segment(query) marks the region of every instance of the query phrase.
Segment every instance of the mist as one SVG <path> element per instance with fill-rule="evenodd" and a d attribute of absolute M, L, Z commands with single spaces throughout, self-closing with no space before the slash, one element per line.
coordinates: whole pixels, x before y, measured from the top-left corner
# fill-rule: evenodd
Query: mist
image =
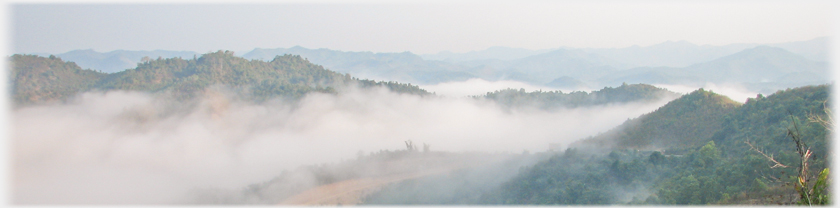
<path fill-rule="evenodd" d="M 679 93 L 686 94 L 696 90 L 700 88 L 704 88 L 706 90 L 714 92 L 714 93 L 726 96 L 733 100 L 742 104 L 746 102 L 748 98 L 754 98 L 760 93 L 751 91 L 740 85 L 736 84 L 723 84 L 707 83 L 703 86 L 693 86 L 677 85 L 657 84 L 653 84 L 654 86 L 667 89 L 667 90 Z"/>
<path fill-rule="evenodd" d="M 13 202 L 17 204 L 161 204 L 182 203 L 191 190 L 199 188 L 238 189 L 249 184 L 266 181 L 284 171 L 304 165 L 332 163 L 355 158 L 360 151 L 366 153 L 382 150 L 404 149 L 404 141 L 429 144 L 434 151 L 465 152 L 498 152 L 547 151 L 549 143 L 567 145 L 574 141 L 606 131 L 631 118 L 653 111 L 674 98 L 647 103 L 632 103 L 547 111 L 529 108 L 506 110 L 489 101 L 464 97 L 422 96 L 393 93 L 384 88 L 354 89 L 337 94 L 312 93 L 298 101 L 276 100 L 260 103 L 239 100 L 222 89 L 210 90 L 205 96 L 190 102 L 175 102 L 158 95 L 125 91 L 93 92 L 83 93 L 66 104 L 44 105 L 19 108 L 12 111 L 13 165 Z"/>

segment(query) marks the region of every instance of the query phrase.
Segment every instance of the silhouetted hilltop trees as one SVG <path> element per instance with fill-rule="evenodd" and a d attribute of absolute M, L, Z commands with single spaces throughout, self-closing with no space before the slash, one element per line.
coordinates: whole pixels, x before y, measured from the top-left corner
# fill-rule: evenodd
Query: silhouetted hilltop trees
<path fill-rule="evenodd" d="M 381 86 L 396 92 L 424 95 L 430 94 L 414 85 L 391 82 L 379 82 L 371 80 L 362 80 L 328 70 L 296 55 L 276 56 L 272 61 L 248 60 L 235 56 L 229 51 L 218 51 L 190 59 L 174 58 L 160 59 L 145 59 L 135 68 L 112 74 L 106 74 L 91 70 L 82 69 L 72 62 L 66 62 L 54 57 L 48 58 L 31 55 L 12 55 L 13 70 L 10 77 L 12 85 L 12 95 L 16 104 L 29 104 L 64 101 L 77 93 L 94 90 L 130 90 L 148 92 L 167 92 L 178 99 L 192 98 L 212 86 L 223 86 L 228 87 L 247 99 L 262 101 L 279 97 L 297 99 L 310 92 L 335 93 L 354 85 L 362 88 Z"/>
<path fill-rule="evenodd" d="M 559 91 L 539 91 L 527 92 L 523 89 L 506 89 L 489 92 L 482 96 L 473 96 L 476 98 L 483 98 L 497 102 L 500 105 L 506 107 L 521 107 L 528 106 L 549 109 L 561 107 L 571 108 L 583 106 L 601 105 L 613 103 L 623 103 L 639 101 L 655 101 L 663 98 L 680 96 L 679 94 L 647 84 L 634 84 L 628 85 L 626 83 L 616 88 L 608 87 L 590 93 L 581 91 L 577 91 L 566 93 Z"/>

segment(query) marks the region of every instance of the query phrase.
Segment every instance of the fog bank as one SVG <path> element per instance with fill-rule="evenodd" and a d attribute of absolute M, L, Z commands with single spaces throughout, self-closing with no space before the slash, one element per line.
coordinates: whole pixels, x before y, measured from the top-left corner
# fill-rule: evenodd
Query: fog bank
<path fill-rule="evenodd" d="M 504 110 L 491 102 L 469 98 L 427 97 L 392 93 L 383 88 L 355 90 L 337 95 L 314 93 L 295 103 L 280 100 L 258 104 L 233 99 L 223 91 L 213 91 L 190 106 L 144 93 L 119 91 L 84 93 L 68 104 L 25 107 L 12 111 L 13 165 L 13 203 L 20 204 L 150 204 L 184 202 L 183 197 L 196 188 L 238 189 L 248 184 L 265 181 L 285 170 L 304 165 L 336 162 L 356 157 L 359 151 L 370 152 L 386 149 L 403 149 L 405 140 L 428 144 L 436 151 L 476 151 L 497 152 L 546 151 L 549 143 L 568 144 L 576 140 L 608 130 L 627 120 L 652 111 L 670 101 L 663 100 L 652 103 L 634 103 L 548 111 L 533 109 Z"/>

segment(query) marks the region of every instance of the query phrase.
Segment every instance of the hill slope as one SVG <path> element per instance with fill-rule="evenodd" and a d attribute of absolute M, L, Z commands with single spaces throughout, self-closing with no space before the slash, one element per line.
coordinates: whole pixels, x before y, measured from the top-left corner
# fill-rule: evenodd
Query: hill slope
<path fill-rule="evenodd" d="M 205 54 L 198 58 L 190 59 L 173 58 L 150 60 L 140 64 L 136 68 L 110 74 L 81 69 L 72 62 L 65 62 L 57 58 L 47 58 L 29 55 L 12 55 L 13 71 L 11 78 L 13 85 L 12 95 L 16 104 L 29 104 L 64 101 L 77 93 L 94 90 L 131 90 L 156 93 L 161 92 L 169 93 L 179 99 L 187 99 L 202 93 L 207 89 L 214 86 L 227 86 L 244 98 L 258 101 L 262 101 L 277 97 L 298 98 L 309 92 L 314 91 L 332 93 L 352 85 L 357 85 L 362 87 L 383 86 L 397 92 L 419 94 L 424 95 L 429 93 L 413 85 L 390 82 L 378 82 L 353 78 L 348 74 L 340 74 L 311 63 L 299 56 L 278 56 L 268 62 L 235 57 L 232 52 L 226 51 Z"/>
<path fill-rule="evenodd" d="M 692 148 L 704 144 L 712 138 L 710 133 L 717 130 L 723 122 L 722 117 L 741 105 L 724 96 L 700 89 L 670 102 L 655 111 L 627 121 L 623 124 L 603 134 L 577 142 L 572 145 L 582 147 L 586 146 L 613 149 L 631 148 L 636 149 L 680 149 L 687 146 Z"/>
<path fill-rule="evenodd" d="M 827 144 L 829 137 L 824 125 L 807 121 L 809 117 L 827 117 L 825 107 L 832 106 L 828 99 L 830 86 L 820 85 L 783 90 L 766 97 L 751 98 L 745 104 L 737 106 L 724 97 L 705 91 L 699 90 L 674 101 L 654 112 L 630 121 L 608 132 L 580 142 L 573 148 L 521 171 L 518 175 L 494 191 L 484 195 L 481 202 L 493 204 L 792 204 L 798 197 L 791 184 L 795 181 L 799 162 L 794 143 L 786 133 L 796 125 L 803 141 L 813 152 L 810 163 L 809 177 L 813 179 L 820 170 L 827 168 L 830 155 Z M 752 149 L 747 142 L 789 167 L 773 168 L 773 163 Z M 608 149 L 601 154 L 583 146 L 602 148 L 602 144 Z M 645 150 L 661 148 L 665 152 Z"/>
<path fill-rule="evenodd" d="M 79 66 L 72 62 L 66 62 L 59 58 L 52 55 L 48 58 L 31 55 L 15 55 L 11 57 L 14 66 L 9 77 L 10 88 L 12 92 L 12 99 L 17 103 L 33 103 L 47 101 L 61 100 L 67 98 L 76 92 L 89 90 L 95 87 L 96 81 L 106 76 L 105 74 L 89 70 L 82 70 Z"/>

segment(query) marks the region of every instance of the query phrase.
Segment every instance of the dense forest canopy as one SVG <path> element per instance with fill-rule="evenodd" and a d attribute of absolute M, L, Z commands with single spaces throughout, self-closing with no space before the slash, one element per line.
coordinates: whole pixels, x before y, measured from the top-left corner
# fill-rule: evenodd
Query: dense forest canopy
<path fill-rule="evenodd" d="M 178 99 L 190 98 L 213 86 L 226 86 L 237 92 L 244 98 L 257 101 L 264 101 L 276 97 L 299 98 L 308 92 L 336 93 L 353 85 L 364 88 L 378 86 L 386 87 L 394 92 L 426 95 L 431 94 L 415 85 L 390 82 L 363 80 L 328 70 L 296 55 L 276 56 L 272 61 L 248 60 L 235 56 L 229 51 L 218 51 L 190 59 L 174 58 L 160 59 L 146 59 L 135 68 L 112 74 L 108 74 L 80 68 L 73 62 L 66 62 L 53 56 L 48 58 L 31 55 L 13 55 L 11 59 L 13 67 L 10 78 L 13 100 L 17 105 L 64 101 L 78 93 L 87 91 L 128 90 L 148 92 L 166 92 Z"/>
<path fill-rule="evenodd" d="M 619 103 L 638 102 L 647 102 L 654 101 L 665 98 L 675 97 L 679 96 L 679 94 L 647 84 L 633 84 L 629 85 L 625 83 L 620 86 L 615 88 L 607 87 L 597 91 L 592 91 L 591 93 L 580 91 L 565 93 L 559 90 L 555 91 L 539 91 L 527 92 L 523 89 L 506 89 L 489 92 L 482 96 L 473 96 L 476 98 L 482 98 L 494 101 L 500 105 L 506 107 L 536 107 L 544 109 L 551 109 L 563 107 L 568 108 Z"/>
<path fill-rule="evenodd" d="M 829 96 L 830 85 L 819 85 L 783 90 L 766 97 L 760 95 L 741 105 L 708 91 L 699 90 L 684 96 L 651 113 L 629 121 L 609 132 L 582 141 L 577 146 L 520 172 L 516 177 L 485 197 L 483 202 L 495 204 L 609 204 L 621 203 L 646 204 L 787 204 L 798 200 L 792 184 L 796 181 L 800 157 L 796 152 L 796 145 L 786 132 L 796 127 L 795 131 L 813 152 L 809 162 L 811 171 L 807 173 L 814 181 L 808 181 L 809 186 L 815 182 L 819 171 L 828 167 L 829 156 L 827 143 L 829 136 L 826 127 L 810 118 L 831 116 L 824 110 L 832 105 Z M 775 160 L 788 167 L 777 167 L 762 154 L 772 154 Z M 591 147 L 606 148 L 609 154 L 598 154 Z M 612 142 L 612 146 L 605 146 L 605 142 Z"/>
<path fill-rule="evenodd" d="M 577 142 L 583 146 L 602 148 L 666 149 L 673 151 L 682 151 L 681 147 L 692 147 L 705 144 L 712 136 L 708 132 L 713 132 L 720 128 L 723 122 L 722 117 L 741 104 L 733 101 L 727 97 L 708 91 L 700 89 L 670 102 L 655 111 L 627 121 L 619 127 L 600 135 Z"/>

